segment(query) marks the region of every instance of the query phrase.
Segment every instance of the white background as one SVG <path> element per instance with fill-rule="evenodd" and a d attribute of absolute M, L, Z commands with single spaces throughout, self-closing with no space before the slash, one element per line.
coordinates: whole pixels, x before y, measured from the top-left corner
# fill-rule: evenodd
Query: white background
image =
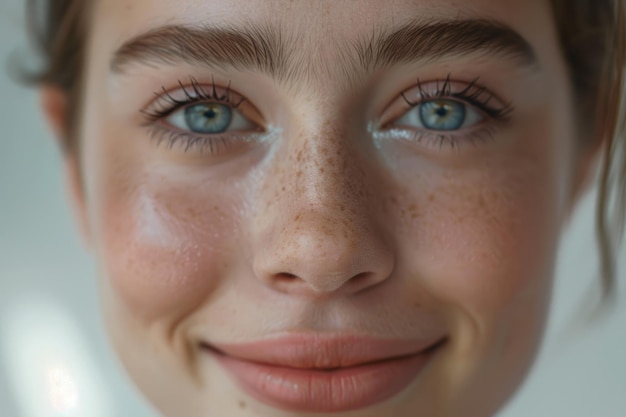
<path fill-rule="evenodd" d="M 0 0 L 0 161 L 0 417 L 146 417 L 155 416 L 126 379 L 107 343 L 99 311 L 94 264 L 81 246 L 71 213 L 65 199 L 66 191 L 62 182 L 58 150 L 41 117 L 35 91 L 18 85 L 9 78 L 7 65 L 15 61 L 15 55 L 26 51 L 22 0 Z M 573 334 L 564 332 L 568 323 L 581 323 L 576 318 L 586 291 L 593 288 L 597 262 L 593 230 L 594 193 L 584 200 L 564 237 L 558 269 L 555 301 L 545 344 L 534 369 L 523 388 L 500 417 L 626 417 L 626 293 L 623 282 L 626 278 L 626 248 L 620 254 L 621 289 L 618 307 L 608 317 Z"/>

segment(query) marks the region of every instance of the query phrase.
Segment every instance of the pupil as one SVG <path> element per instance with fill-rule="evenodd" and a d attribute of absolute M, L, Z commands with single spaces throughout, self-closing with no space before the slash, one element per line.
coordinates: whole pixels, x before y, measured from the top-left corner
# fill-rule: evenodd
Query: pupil
<path fill-rule="evenodd" d="M 444 117 L 448 114 L 448 110 L 445 105 L 441 105 L 435 110 L 436 114 L 440 117 Z"/>

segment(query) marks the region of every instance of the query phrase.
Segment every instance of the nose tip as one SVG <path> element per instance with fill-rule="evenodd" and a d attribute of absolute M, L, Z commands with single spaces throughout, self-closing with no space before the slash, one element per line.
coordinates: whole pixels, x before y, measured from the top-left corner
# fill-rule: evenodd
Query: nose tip
<path fill-rule="evenodd" d="M 276 245 L 267 244 L 255 258 L 254 272 L 266 284 L 278 291 L 295 295 L 353 294 L 374 286 L 382 282 L 390 275 L 393 268 L 393 260 L 391 254 L 382 243 L 381 238 L 371 229 L 338 223 L 337 219 L 325 218 L 316 213 L 309 213 L 308 217 L 301 214 L 298 224 L 288 224 L 277 237 L 279 241 Z"/>
<path fill-rule="evenodd" d="M 281 142 L 269 166 L 261 177 L 259 196 L 254 214 L 250 219 L 250 232 L 254 274 L 272 289 L 293 295 L 322 296 L 357 293 L 378 285 L 390 276 L 394 268 L 393 229 L 381 206 L 381 195 L 387 193 L 388 177 L 383 166 L 379 165 L 379 160 L 363 149 L 362 142 L 346 124 L 343 117 L 307 119 L 316 123 L 304 123 L 289 136 L 290 141 Z M 317 104 L 311 107 L 313 114 L 329 107 L 327 102 L 313 102 Z"/>

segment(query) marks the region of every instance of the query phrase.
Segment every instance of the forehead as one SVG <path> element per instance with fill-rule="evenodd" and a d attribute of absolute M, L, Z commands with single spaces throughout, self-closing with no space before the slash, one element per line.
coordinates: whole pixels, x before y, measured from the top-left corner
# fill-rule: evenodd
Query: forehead
<path fill-rule="evenodd" d="M 261 21 L 316 38 L 329 40 L 329 33 L 320 30 L 326 29 L 337 35 L 347 38 L 383 25 L 399 24 L 408 19 L 424 18 L 479 17 L 505 20 L 511 23 L 529 18 L 536 19 L 538 7 L 545 9 L 549 6 L 548 1 L 532 0 L 522 2 L 515 0 L 350 0 L 343 1 L 329 0 L 179 0 L 135 0 L 131 2 L 124 0 L 98 0 L 96 4 L 95 16 L 98 20 L 111 18 L 115 20 L 114 25 L 121 29 L 145 30 L 156 24 L 174 23 L 217 24 L 257 22 Z M 311 27 L 318 30 L 311 32 Z"/>
<path fill-rule="evenodd" d="M 292 91 L 306 91 L 323 96 L 323 90 L 350 91 L 354 84 L 367 79 L 379 69 L 393 67 L 402 72 L 407 68 L 399 64 L 414 64 L 413 70 L 435 58 L 432 63 L 440 66 L 446 62 L 442 54 L 453 59 L 446 64 L 453 71 L 460 63 L 457 57 L 471 51 L 476 56 L 483 52 L 500 62 L 503 54 L 532 56 L 530 61 L 540 64 L 535 69 L 544 66 L 553 67 L 559 53 L 549 1 L 481 0 L 466 1 L 448 0 L 352 0 L 348 1 L 324 0 L 133 0 L 97 0 L 93 12 L 89 50 L 90 72 L 113 71 L 120 51 L 131 43 L 131 53 L 122 57 L 133 63 L 142 62 L 140 54 L 162 55 L 156 64 L 187 63 L 197 68 L 230 69 L 236 68 L 263 73 L 292 87 Z M 449 30 L 447 26 L 419 36 L 403 29 L 429 26 L 479 20 L 503 26 L 508 33 L 490 33 L 480 28 Z M 185 33 L 186 39 L 180 43 L 168 34 L 166 44 L 159 37 L 150 39 L 153 47 L 146 53 L 144 46 L 133 48 L 145 35 L 169 27 L 202 28 L 203 32 Z M 247 39 L 258 39 L 260 35 L 279 48 L 269 47 L 267 53 L 261 53 L 256 42 L 250 47 L 245 45 Z M 283 62 L 270 72 L 249 63 L 261 57 L 271 64 Z M 231 52 L 248 49 L 247 57 L 235 56 L 234 61 L 224 62 L 224 58 L 231 59 Z M 509 69 L 525 69 L 529 66 L 508 59 Z M 235 32 L 240 41 L 230 43 L 228 37 Z M 185 50 L 183 61 L 178 54 L 179 50 Z M 374 65 L 369 65 L 380 57 L 384 58 Z M 213 54 L 205 55 L 206 50 L 213 50 Z M 465 59 L 466 66 L 474 64 Z M 208 28 L 212 36 L 205 36 Z"/>

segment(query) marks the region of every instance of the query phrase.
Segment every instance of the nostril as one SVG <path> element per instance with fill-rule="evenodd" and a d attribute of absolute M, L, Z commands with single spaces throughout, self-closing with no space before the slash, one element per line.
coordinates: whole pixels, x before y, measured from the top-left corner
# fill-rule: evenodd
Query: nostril
<path fill-rule="evenodd" d="M 364 282 L 365 281 L 366 281 L 369 274 L 368 272 L 364 272 L 357 274 L 348 280 L 347 284 L 353 286 L 358 286 Z"/>
<path fill-rule="evenodd" d="M 290 273 L 285 272 L 277 274 L 276 278 L 283 281 L 292 281 L 298 278 L 297 275 Z"/>
<path fill-rule="evenodd" d="M 346 273 L 338 272 L 325 274 L 325 279 L 319 277 L 313 280 L 308 280 L 295 274 L 287 272 L 281 272 L 273 276 L 274 285 L 276 285 L 284 290 L 288 290 L 292 291 L 297 288 L 302 287 L 312 287 L 321 292 L 335 291 L 341 287 L 351 292 L 357 292 L 364 288 L 371 286 L 370 280 L 374 277 L 372 273 L 368 272 L 359 273 L 348 279 Z M 326 287 L 325 289 L 320 287 Z"/>
<path fill-rule="evenodd" d="M 363 288 L 367 288 L 371 286 L 370 280 L 375 278 L 373 274 L 369 272 L 363 272 L 356 275 L 349 280 L 348 285 L 351 287 L 352 291 L 358 291 Z"/>
<path fill-rule="evenodd" d="M 370 274 L 369 272 L 362 272 L 352 277 L 351 281 L 356 283 L 359 282 L 360 282 L 367 278 Z"/>

